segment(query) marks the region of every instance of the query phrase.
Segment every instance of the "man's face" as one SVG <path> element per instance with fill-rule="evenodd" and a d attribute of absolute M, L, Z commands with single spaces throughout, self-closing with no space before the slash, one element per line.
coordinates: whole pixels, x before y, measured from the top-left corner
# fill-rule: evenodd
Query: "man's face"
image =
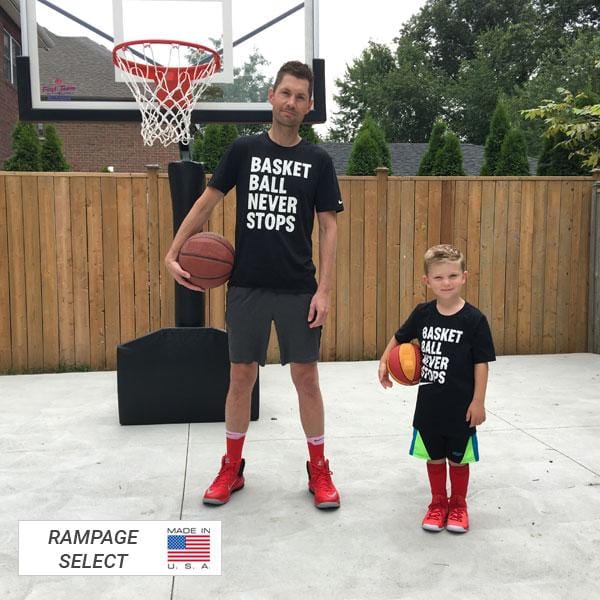
<path fill-rule="evenodd" d="M 268 98 L 273 108 L 273 121 L 282 126 L 293 128 L 298 128 L 302 122 L 306 114 L 311 110 L 313 103 L 309 95 L 309 83 L 306 79 L 301 79 L 289 74 L 285 74 L 276 89 L 269 89 Z"/>

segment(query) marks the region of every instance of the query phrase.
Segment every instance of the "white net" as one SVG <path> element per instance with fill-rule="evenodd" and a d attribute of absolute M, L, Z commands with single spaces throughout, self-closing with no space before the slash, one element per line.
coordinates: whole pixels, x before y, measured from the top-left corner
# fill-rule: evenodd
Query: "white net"
<path fill-rule="evenodd" d="M 114 64 L 123 71 L 125 81 L 135 98 L 142 116 L 141 133 L 145 145 L 152 145 L 157 140 L 164 146 L 174 143 L 182 143 L 188 145 L 191 141 L 191 117 L 194 106 L 212 80 L 213 76 L 220 66 L 220 61 L 217 53 L 205 47 L 191 43 L 155 40 L 119 44 L 113 51 Z"/>

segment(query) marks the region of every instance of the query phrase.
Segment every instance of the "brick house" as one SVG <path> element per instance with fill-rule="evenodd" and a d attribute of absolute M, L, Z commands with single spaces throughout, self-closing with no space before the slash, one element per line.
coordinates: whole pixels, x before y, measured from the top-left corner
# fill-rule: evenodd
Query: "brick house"
<path fill-rule="evenodd" d="M 151 147 L 143 146 L 139 122 L 111 122 L 66 121 L 53 123 L 62 142 L 64 155 L 72 171 L 97 172 L 108 166 L 113 166 L 116 172 L 143 172 L 146 164 L 158 164 L 164 171 L 169 162 L 179 160 L 179 148 L 174 144 L 165 149 L 158 143 Z M 85 37 L 66 37 L 58 36 L 40 27 L 38 33 L 40 56 L 41 85 L 51 85 L 58 79 L 68 80 L 74 73 L 65 73 L 64 64 L 78 65 L 83 74 L 77 81 L 85 81 L 89 88 L 84 93 L 94 96 L 95 87 L 111 85 L 116 89 L 115 94 L 129 94 L 129 89 L 115 84 L 112 69 L 104 73 L 101 64 L 110 64 L 110 51 Z M 0 167 L 11 154 L 11 133 L 19 117 L 16 81 L 16 58 L 20 53 L 21 46 L 19 0 L 0 0 L 0 26 L 3 38 L 2 53 L 3 68 L 0 89 Z M 100 52 L 105 54 L 102 61 L 94 61 Z M 74 55 L 78 60 L 60 58 Z M 43 130 L 41 122 L 38 130 Z"/>

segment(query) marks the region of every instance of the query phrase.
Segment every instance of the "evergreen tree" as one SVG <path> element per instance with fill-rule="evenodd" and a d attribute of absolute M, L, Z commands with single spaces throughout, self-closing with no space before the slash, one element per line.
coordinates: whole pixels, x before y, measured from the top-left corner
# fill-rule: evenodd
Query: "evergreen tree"
<path fill-rule="evenodd" d="M 503 102 L 499 99 L 492 117 L 490 125 L 489 133 L 486 139 L 484 151 L 484 163 L 479 174 L 485 176 L 495 174 L 497 164 L 504 139 L 510 128 L 506 110 Z"/>
<path fill-rule="evenodd" d="M 300 126 L 299 133 L 300 137 L 309 143 L 316 144 L 320 143 L 320 140 L 312 125 L 304 123 Z"/>
<path fill-rule="evenodd" d="M 388 143 L 386 142 L 383 130 L 378 126 L 373 117 L 368 113 L 360 129 L 360 131 L 367 129 L 370 131 L 373 138 L 377 142 L 378 150 L 379 166 L 384 166 L 388 168 L 389 174 L 392 174 L 392 170 L 391 157 Z"/>
<path fill-rule="evenodd" d="M 29 122 L 18 122 L 16 125 L 12 135 L 12 145 L 13 153 L 11 157 L 5 162 L 4 167 L 7 171 L 41 171 L 41 146 L 34 125 Z"/>
<path fill-rule="evenodd" d="M 497 162 L 494 174 L 499 176 L 516 175 L 530 175 L 525 139 L 521 130 L 517 128 L 512 128 L 506 135 L 502 145 L 499 158 Z"/>
<path fill-rule="evenodd" d="M 421 160 L 419 166 L 417 173 L 418 176 L 425 176 L 433 174 L 433 166 L 436 155 L 442 147 L 444 143 L 444 136 L 446 132 L 446 125 L 443 120 L 437 119 L 434 123 L 430 135 L 428 148 Z"/>
<path fill-rule="evenodd" d="M 358 134 L 353 144 L 352 149 L 347 168 L 347 175 L 365 175 L 369 176 L 374 175 L 376 170 L 380 165 L 378 145 L 370 129 L 365 129 Z"/>
<path fill-rule="evenodd" d="M 567 139 L 564 134 L 560 133 L 551 137 L 544 136 L 542 150 L 538 162 L 536 175 L 541 176 L 568 176 L 589 175 L 589 170 L 584 167 L 582 158 L 577 155 L 570 156 L 571 154 L 570 150 L 563 145 L 558 145 Z"/>
<path fill-rule="evenodd" d="M 41 150 L 41 170 L 46 171 L 68 171 L 70 167 L 65 158 L 62 151 L 62 143 L 53 124 L 45 126 L 45 138 Z"/>
<path fill-rule="evenodd" d="M 456 134 L 448 132 L 444 135 L 443 144 L 435 156 L 431 174 L 435 176 L 465 176 L 463 165 L 463 158 L 459 140 Z"/>
<path fill-rule="evenodd" d="M 202 147 L 202 161 L 207 172 L 214 173 L 222 154 L 222 126 L 217 124 L 210 124 L 205 127 L 203 136 Z"/>
<path fill-rule="evenodd" d="M 235 124 L 229 123 L 221 126 L 221 157 L 234 140 L 238 138 L 238 130 Z"/>

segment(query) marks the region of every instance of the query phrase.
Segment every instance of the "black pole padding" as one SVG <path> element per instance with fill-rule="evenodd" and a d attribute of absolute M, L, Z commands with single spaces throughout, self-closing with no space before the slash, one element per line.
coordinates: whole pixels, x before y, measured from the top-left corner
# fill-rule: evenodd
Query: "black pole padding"
<path fill-rule="evenodd" d="M 206 186 L 206 176 L 202 164 L 190 161 L 169 162 L 168 171 L 172 201 L 173 221 L 173 233 L 175 234 L 186 216 L 198 197 L 202 194 Z M 191 290 L 175 283 L 175 327 L 204 327 L 205 323 L 204 314 L 205 308 L 204 293 Z"/>

